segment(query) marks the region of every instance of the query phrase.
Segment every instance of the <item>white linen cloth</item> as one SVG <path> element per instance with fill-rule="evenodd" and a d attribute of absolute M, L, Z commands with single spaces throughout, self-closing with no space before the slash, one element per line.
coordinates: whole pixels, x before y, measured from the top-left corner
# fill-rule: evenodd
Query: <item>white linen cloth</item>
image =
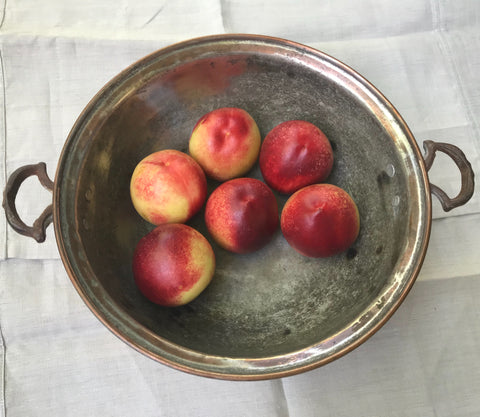
<path fill-rule="evenodd" d="M 178 372 L 144 357 L 111 334 L 86 307 L 70 283 L 59 256 L 51 226 L 44 244 L 16 234 L 0 215 L 0 416 L 302 416 L 480 416 L 480 271 L 479 250 L 480 200 L 478 184 L 473 199 L 466 205 L 445 214 L 434 197 L 434 218 L 428 253 L 418 281 L 399 310 L 379 332 L 359 348 L 327 366 L 299 375 L 271 381 L 251 382 L 218 381 Z M 426 138 L 455 144 L 465 152 L 480 179 L 480 3 L 476 0 L 335 1 L 301 0 L 231 0 L 173 1 L 87 0 L 80 2 L 57 0 L 4 0 L 0 2 L 0 152 L 0 173 L 2 190 L 10 173 L 22 165 L 45 161 L 52 180 L 67 133 L 86 104 L 107 81 L 136 60 L 164 46 L 198 36 L 221 33 L 255 33 L 286 38 L 320 49 L 354 68 L 381 90 L 403 116 L 420 145 Z M 31 224 L 52 198 L 33 178 L 23 184 L 17 199 L 21 216 Z M 429 178 L 452 195 L 458 192 L 460 175 L 451 160 L 439 153 Z"/>

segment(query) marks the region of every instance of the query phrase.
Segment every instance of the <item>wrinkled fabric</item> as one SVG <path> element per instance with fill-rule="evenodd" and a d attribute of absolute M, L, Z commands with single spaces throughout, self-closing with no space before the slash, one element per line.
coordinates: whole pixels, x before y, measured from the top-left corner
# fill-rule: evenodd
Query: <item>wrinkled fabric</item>
<path fill-rule="evenodd" d="M 379 332 L 350 354 L 321 368 L 303 374 L 270 381 L 246 382 L 219 381 L 186 374 L 145 358 L 110 333 L 87 308 L 72 285 L 60 260 L 52 225 L 43 244 L 15 233 L 1 214 L 0 229 L 0 415 L 7 416 L 256 416 L 480 416 L 480 306 L 480 272 L 479 249 L 480 199 L 477 185 L 471 202 L 446 214 L 434 196 L 432 231 L 426 258 L 418 279 L 402 306 Z M 253 33 L 285 38 L 317 48 L 352 67 L 380 90 L 402 115 L 420 145 L 427 139 L 455 144 L 465 152 L 478 178 L 480 173 L 480 3 L 476 0 L 336 1 L 288 0 L 118 1 L 4 0 L 0 2 L 0 174 L 2 190 L 10 174 L 20 166 L 44 161 L 52 181 L 68 133 L 88 101 L 114 76 L 139 59 L 159 48 L 198 36 L 223 33 Z M 32 223 L 50 202 L 53 196 L 32 177 L 24 183 L 17 197 L 18 211 L 27 224 Z M 438 153 L 428 178 L 454 197 L 460 189 L 460 174 L 451 159 Z"/>

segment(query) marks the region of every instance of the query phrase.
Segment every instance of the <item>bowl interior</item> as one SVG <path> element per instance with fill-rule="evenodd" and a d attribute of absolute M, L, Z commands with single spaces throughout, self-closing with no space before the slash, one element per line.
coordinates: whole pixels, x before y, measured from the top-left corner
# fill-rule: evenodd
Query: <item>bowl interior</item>
<path fill-rule="evenodd" d="M 83 297 L 106 324 L 142 351 L 165 357 L 175 365 L 178 351 L 190 351 L 203 357 L 217 357 L 257 359 L 286 355 L 323 343 L 356 323 L 366 326 L 358 319 L 381 300 L 393 304 L 398 301 L 384 298 L 395 283 L 396 298 L 410 285 L 414 269 L 418 267 L 418 248 L 425 234 L 425 197 L 415 148 L 400 120 L 395 120 L 368 84 L 331 58 L 289 43 L 248 38 L 225 41 L 216 39 L 172 47 L 149 56 L 121 74 L 102 90 L 87 108 L 73 129 L 62 156 L 56 180 L 57 234 L 73 280 Z M 165 308 L 152 304 L 142 296 L 134 284 L 131 268 L 132 253 L 138 240 L 153 228 L 134 211 L 129 194 L 130 177 L 137 163 L 151 152 L 169 148 L 187 151 L 189 137 L 195 123 L 204 113 L 223 106 L 244 108 L 256 119 L 263 138 L 277 123 L 292 119 L 302 119 L 314 123 L 328 136 L 334 149 L 335 165 L 327 182 L 338 185 L 350 193 L 358 205 L 361 221 L 360 237 L 347 252 L 327 259 L 314 259 L 301 256 L 288 245 L 279 230 L 270 244 L 254 254 L 238 255 L 223 250 L 212 241 L 203 223 L 203 213 L 199 213 L 189 224 L 199 229 L 211 242 L 216 254 L 217 268 L 211 284 L 195 301 L 183 307 Z M 262 179 L 258 165 L 247 175 Z M 287 197 L 277 194 L 280 211 Z M 210 191 L 218 184 L 210 182 Z"/>

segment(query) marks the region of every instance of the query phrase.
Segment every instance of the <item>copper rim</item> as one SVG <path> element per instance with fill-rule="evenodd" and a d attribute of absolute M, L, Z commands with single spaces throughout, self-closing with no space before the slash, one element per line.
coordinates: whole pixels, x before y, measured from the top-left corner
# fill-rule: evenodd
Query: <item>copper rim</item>
<path fill-rule="evenodd" d="M 278 38 L 258 35 L 230 34 L 202 37 L 170 45 L 141 59 L 120 73 L 103 87 L 90 101 L 78 118 L 68 137 L 60 157 L 55 178 L 53 197 L 55 234 L 61 258 L 72 283 L 83 300 L 96 317 L 115 335 L 138 351 L 154 360 L 187 373 L 214 378 L 232 380 L 262 380 L 289 376 L 317 368 L 345 355 L 366 341 L 386 323 L 401 304 L 411 289 L 421 269 L 429 242 L 432 216 L 430 188 L 427 172 L 421 152 L 412 134 L 397 110 L 373 85 L 348 66 L 329 56 L 313 48 L 294 42 Z M 204 355 L 174 344 L 155 335 L 155 338 L 164 349 L 173 351 L 180 357 L 187 359 L 183 362 L 171 360 L 153 352 L 129 336 L 120 331 L 105 314 L 99 311 L 95 301 L 90 298 L 80 284 L 74 271 L 63 236 L 59 199 L 62 192 L 59 179 L 63 174 L 65 156 L 68 151 L 69 143 L 75 140 L 75 132 L 83 121 L 94 111 L 95 105 L 105 92 L 121 81 L 127 74 L 140 65 L 146 65 L 157 56 L 173 51 L 178 48 L 193 47 L 198 44 L 214 42 L 218 41 L 239 42 L 252 41 L 286 45 L 327 61 L 353 78 L 385 107 L 395 121 L 401 126 L 403 133 L 407 136 L 420 170 L 420 179 L 425 191 L 425 226 L 417 257 L 414 261 L 415 265 L 410 276 L 401 291 L 386 311 L 382 310 L 382 314 L 369 329 L 341 348 L 336 350 L 330 355 L 312 363 L 304 363 L 304 356 L 313 350 L 320 348 L 320 343 L 286 355 L 263 358 L 226 358 L 249 368 L 249 373 L 217 372 L 196 367 L 192 359 L 201 356 L 205 362 L 222 362 L 223 357 Z M 298 363 L 298 365 L 285 369 L 279 368 L 280 363 Z M 335 344 L 336 335 L 331 338 L 330 343 Z"/>

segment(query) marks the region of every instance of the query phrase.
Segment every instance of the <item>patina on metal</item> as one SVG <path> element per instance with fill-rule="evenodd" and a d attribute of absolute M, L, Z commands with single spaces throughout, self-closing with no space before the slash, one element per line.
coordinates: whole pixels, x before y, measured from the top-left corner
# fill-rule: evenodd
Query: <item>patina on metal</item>
<path fill-rule="evenodd" d="M 431 192 L 438 198 L 444 211 L 447 212 L 455 208 L 465 204 L 470 200 L 474 193 L 474 174 L 471 165 L 462 150 L 455 146 L 447 143 L 443 143 L 427 140 L 423 142 L 425 153 L 424 159 L 427 172 L 432 167 L 437 151 L 441 151 L 450 157 L 458 167 L 461 174 L 461 188 L 457 196 L 453 198 L 449 197 L 441 188 L 434 184 L 430 183 Z"/>
<path fill-rule="evenodd" d="M 53 204 L 48 205 L 41 214 L 35 221 L 32 226 L 28 226 L 19 216 L 15 203 L 18 191 L 23 182 L 28 178 L 32 176 L 37 176 L 42 186 L 49 191 L 53 193 L 54 184 L 48 176 L 46 169 L 46 164 L 43 162 L 35 164 L 25 165 L 15 170 L 9 177 L 4 191 L 3 206 L 5 210 L 8 223 L 17 233 L 34 238 L 39 243 L 44 242 L 46 238 L 46 230 L 53 220 Z"/>
<path fill-rule="evenodd" d="M 412 134 L 396 110 L 373 86 L 352 69 L 324 53 L 291 41 L 254 35 L 222 35 L 196 39 L 173 45 L 147 56 L 118 75 L 93 98 L 75 124 L 61 154 L 53 189 L 53 215 L 57 244 L 66 269 L 77 290 L 94 314 L 117 336 L 150 358 L 184 371 L 210 377 L 241 380 L 265 379 L 290 375 L 318 367 L 341 356 L 360 345 L 387 321 L 409 292 L 420 270 L 429 240 L 431 221 L 431 192 L 425 162 Z M 239 255 L 224 251 L 212 241 L 205 228 L 201 212 L 190 223 L 210 239 L 217 257 L 217 269 L 211 284 L 194 302 L 179 308 L 162 308 L 147 301 L 134 285 L 131 269 L 132 252 L 140 238 L 153 228 L 136 213 L 129 198 L 129 181 L 136 164 L 149 153 L 170 147 L 187 152 L 189 136 L 197 120 L 208 111 L 225 106 L 244 108 L 256 119 L 263 138 L 278 123 L 291 119 L 309 120 L 323 130 L 332 143 L 336 162 L 328 181 L 345 189 L 356 200 L 362 225 L 358 239 L 348 251 L 325 260 L 302 257 L 289 246 L 279 230 L 271 243 L 253 254 Z M 465 204 L 471 185 L 465 185 L 461 197 L 452 204 Z M 462 162 L 466 182 L 473 184 L 473 172 Z M 248 175 L 262 179 L 257 164 Z M 277 194 L 280 211 L 287 197 Z M 218 184 L 210 182 L 210 191 Z"/>

